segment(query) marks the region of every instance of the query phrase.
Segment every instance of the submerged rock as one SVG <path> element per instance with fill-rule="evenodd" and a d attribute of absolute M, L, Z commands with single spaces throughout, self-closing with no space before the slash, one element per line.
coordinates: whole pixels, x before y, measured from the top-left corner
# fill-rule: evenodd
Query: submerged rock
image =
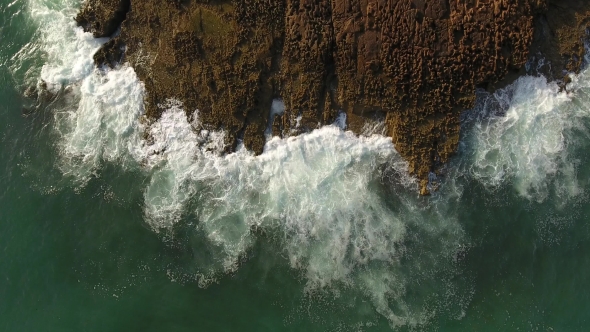
<path fill-rule="evenodd" d="M 318 0 L 130 0 L 88 0 L 76 19 L 78 23 L 97 37 L 111 36 L 121 24 L 121 34 L 104 46 L 95 57 L 97 64 L 116 65 L 124 55 L 145 85 L 147 91 L 146 108 L 149 117 L 159 118 L 165 100 L 175 98 L 183 103 L 188 115 L 198 109 L 201 121 L 212 129 L 223 127 L 229 134 L 230 146 L 242 139 L 247 148 L 261 154 L 265 141 L 265 132 L 285 136 L 301 133 L 334 122 L 340 111 L 347 113 L 347 129 L 360 133 L 366 120 L 383 119 L 399 153 L 409 162 L 409 170 L 421 180 L 421 194 L 427 194 L 428 176 L 440 168 L 456 150 L 459 141 L 460 111 L 474 106 L 476 87 L 492 90 L 507 84 L 523 72 L 531 54 L 544 57 L 553 64 L 539 71 L 557 79 L 580 68 L 584 53 L 582 38 L 590 20 L 590 2 L 582 0 Z M 273 100 L 282 100 L 286 110 L 281 114 L 270 114 Z"/>
<path fill-rule="evenodd" d="M 30 85 L 21 93 L 24 98 L 22 111 L 23 115 L 27 116 L 33 113 L 39 109 L 43 109 L 55 101 L 61 95 L 65 93 L 69 92 L 69 88 L 61 89 L 56 92 L 49 89 L 46 82 L 44 80 L 40 80 L 36 85 Z"/>

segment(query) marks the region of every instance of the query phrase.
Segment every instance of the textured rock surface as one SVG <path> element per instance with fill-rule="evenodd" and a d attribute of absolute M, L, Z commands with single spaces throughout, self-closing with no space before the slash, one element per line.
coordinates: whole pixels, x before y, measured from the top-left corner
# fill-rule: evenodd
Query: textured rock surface
<path fill-rule="evenodd" d="M 101 0 L 99 1 L 91 0 L 86 2 L 84 7 L 75 18 L 76 22 L 87 31 L 91 31 L 95 37 L 110 37 L 115 33 L 125 18 L 130 9 L 130 0 Z"/>
<path fill-rule="evenodd" d="M 543 58 L 550 61 L 552 65 L 546 65 L 541 72 L 551 79 L 561 79 L 566 72 L 577 72 L 580 68 L 584 59 L 585 51 L 583 40 L 587 38 L 587 31 L 590 26 L 590 1 L 584 0 L 551 0 L 545 5 L 546 10 L 539 16 L 535 23 L 535 32 L 533 44 L 531 48 L 531 54 L 538 59 Z"/>
<path fill-rule="evenodd" d="M 361 134 L 367 120 L 384 120 L 397 149 L 409 162 L 411 172 L 421 180 L 422 193 L 427 193 L 428 173 L 436 171 L 456 150 L 459 139 L 459 116 L 461 111 L 474 105 L 476 87 L 492 89 L 507 83 L 521 72 L 530 54 L 542 54 L 554 63 L 545 73 L 557 78 L 564 76 L 563 69 L 576 70 L 580 66 L 584 49 L 582 39 L 588 22 L 590 1 L 578 0 L 217 0 L 130 0 L 88 0 L 76 20 L 96 36 L 112 35 L 121 21 L 121 33 L 94 56 L 97 63 L 113 66 L 123 55 L 122 46 L 126 46 L 125 61 L 129 61 L 145 84 L 148 94 L 146 102 L 148 117 L 157 118 L 166 99 L 175 98 L 183 102 L 189 116 L 197 109 L 206 127 L 227 129 L 229 152 L 240 138 L 249 149 L 261 153 L 265 140 L 264 131 L 270 128 L 275 135 L 294 135 L 334 121 L 339 112 L 346 112 L 349 129 Z M 273 99 L 283 99 L 286 112 L 269 123 L 269 113 Z"/>

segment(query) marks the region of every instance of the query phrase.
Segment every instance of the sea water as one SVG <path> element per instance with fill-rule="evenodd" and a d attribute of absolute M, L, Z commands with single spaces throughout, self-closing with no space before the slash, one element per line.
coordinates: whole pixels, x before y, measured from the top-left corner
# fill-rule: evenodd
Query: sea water
<path fill-rule="evenodd" d="M 582 331 L 589 329 L 590 231 L 588 225 L 590 71 L 584 70 L 564 89 L 540 76 L 525 76 L 493 94 L 479 92 L 477 106 L 462 115 L 462 134 L 459 151 L 438 177 L 439 190 L 429 197 L 419 197 L 417 184 L 379 123 L 369 127 L 359 136 L 347 131 L 344 113 L 333 124 L 289 139 L 269 136 L 263 152 L 259 157 L 241 147 L 233 154 L 222 153 L 226 132 L 203 130 L 197 109 L 188 111 L 173 95 L 161 107 L 166 110 L 157 122 L 145 118 L 143 104 L 146 91 L 131 67 L 124 63 L 114 70 L 95 68 L 91 55 L 108 39 L 96 39 L 75 26 L 73 19 L 81 4 L 78 0 L 29 0 L 0 4 L 0 74 L 1 94 L 0 149 L 0 329 L 8 331 L 243 331 L 392 331 L 419 330 L 466 331 L 501 330 Z M 22 95 L 30 86 L 47 85 L 48 98 L 27 98 Z M 269 116 L 279 116 L 286 106 L 276 99 Z"/>

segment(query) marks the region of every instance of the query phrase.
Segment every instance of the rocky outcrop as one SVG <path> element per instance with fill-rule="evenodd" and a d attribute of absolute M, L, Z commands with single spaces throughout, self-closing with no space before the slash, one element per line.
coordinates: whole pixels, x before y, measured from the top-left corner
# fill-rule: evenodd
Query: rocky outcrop
<path fill-rule="evenodd" d="M 189 116 L 197 109 L 204 125 L 211 128 L 225 128 L 229 134 L 228 151 L 241 139 L 248 149 L 261 153 L 265 140 L 265 131 L 271 130 L 274 135 L 293 135 L 333 122 L 339 112 L 346 112 L 349 128 L 359 134 L 367 120 L 383 120 L 400 154 L 409 162 L 410 172 L 420 178 L 422 194 L 428 193 L 428 174 L 436 171 L 455 151 L 459 142 L 460 112 L 473 106 L 477 87 L 495 89 L 521 74 L 530 54 L 542 54 L 555 63 L 548 72 L 556 78 L 563 76 L 562 69 L 573 70 L 579 69 L 584 49 L 581 41 L 590 16 L 590 1 L 577 0 L 220 0 L 141 0 L 88 0 L 76 20 L 96 36 L 110 36 L 122 22 L 120 34 L 96 54 L 95 59 L 100 64 L 113 65 L 122 58 L 125 44 L 125 59 L 132 65 L 147 89 L 147 115 L 155 119 L 160 116 L 165 99 L 175 98 L 183 102 Z M 269 113 L 273 99 L 281 99 L 287 108 L 284 114 L 270 119 Z"/>
<path fill-rule="evenodd" d="M 101 1 L 90 0 L 85 3 L 85 5 L 75 18 L 76 22 L 87 31 L 91 31 L 96 38 L 109 37 L 115 33 L 125 19 L 127 14 L 130 10 L 131 0 L 99 0 Z"/>
<path fill-rule="evenodd" d="M 546 65 L 539 70 L 550 79 L 560 80 L 569 72 L 578 72 L 583 62 L 586 51 L 584 42 L 587 38 L 588 33 L 587 29 L 590 28 L 590 1 L 584 0 L 551 0 L 546 3 L 545 9 L 537 18 L 535 22 L 535 31 L 533 43 L 530 52 L 533 58 L 542 59 Z"/>

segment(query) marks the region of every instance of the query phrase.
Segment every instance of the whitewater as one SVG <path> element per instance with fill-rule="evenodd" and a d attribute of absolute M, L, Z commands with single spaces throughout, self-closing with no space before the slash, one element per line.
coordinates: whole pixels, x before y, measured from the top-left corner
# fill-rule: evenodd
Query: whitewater
<path fill-rule="evenodd" d="M 378 125 L 367 129 L 360 137 L 346 130 L 346 116 L 340 116 L 334 124 L 292 138 L 268 137 L 263 153 L 257 156 L 240 146 L 234 154 L 223 153 L 226 132 L 205 130 L 199 120 L 199 109 L 187 110 L 172 96 L 161 108 L 166 109 L 156 122 L 144 117 L 145 88 L 129 65 L 124 63 L 114 70 L 95 67 L 92 56 L 107 39 L 96 39 L 75 26 L 74 17 L 80 5 L 79 1 L 27 1 L 26 13 L 38 29 L 32 41 L 10 59 L 10 71 L 24 86 L 45 84 L 59 98 L 49 105 L 57 167 L 73 188 L 81 188 L 100 175 L 103 168 L 114 165 L 124 172 L 141 172 L 148 179 L 143 187 L 143 222 L 164 241 L 174 238 L 178 228 L 204 239 L 207 247 L 190 268 L 175 272 L 172 278 L 195 283 L 206 288 L 240 269 L 261 238 L 276 244 L 280 255 L 305 285 L 306 296 L 339 297 L 344 293 L 358 294 L 394 328 L 402 326 L 416 327 L 431 323 L 441 312 L 462 320 L 475 294 L 474 281 L 462 276 L 461 257 L 477 243 L 467 236 L 458 216 L 467 186 L 480 186 L 490 193 L 510 191 L 527 201 L 561 206 L 586 200 L 585 181 L 578 176 L 580 161 L 575 152 L 584 147 L 589 136 L 590 72 L 584 69 L 563 89 L 541 76 L 525 76 L 495 93 L 479 92 L 476 108 L 464 111 L 459 152 L 435 180 L 440 188 L 429 197 L 419 197 L 417 181 L 407 173 L 407 165 Z M 276 99 L 268 113 L 271 119 L 282 114 L 285 105 Z"/>

